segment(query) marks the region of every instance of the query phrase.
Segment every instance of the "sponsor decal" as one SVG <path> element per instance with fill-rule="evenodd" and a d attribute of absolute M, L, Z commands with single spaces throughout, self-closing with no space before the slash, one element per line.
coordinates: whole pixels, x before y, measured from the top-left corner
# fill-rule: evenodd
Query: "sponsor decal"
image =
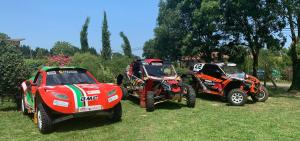
<path fill-rule="evenodd" d="M 81 88 L 94 89 L 98 89 L 100 88 L 96 85 L 90 84 L 78 84 L 80 85 L 76 85 Z"/>
<path fill-rule="evenodd" d="M 95 106 L 81 107 L 78 109 L 78 112 L 85 112 L 89 111 L 102 110 L 103 109 L 102 105 L 97 105 Z"/>
<path fill-rule="evenodd" d="M 88 96 L 84 97 L 81 97 L 81 101 L 83 102 L 86 101 L 93 101 L 98 99 L 98 96 Z"/>
<path fill-rule="evenodd" d="M 90 90 L 92 91 L 87 91 L 87 94 L 100 94 L 100 90 Z"/>
<path fill-rule="evenodd" d="M 57 74 L 56 71 L 51 71 L 47 72 L 47 75 L 53 75 Z"/>
<path fill-rule="evenodd" d="M 109 103 L 114 101 L 118 99 L 118 95 L 115 95 L 113 96 L 109 98 L 108 97 L 108 101 Z"/>
<path fill-rule="evenodd" d="M 64 101 L 56 100 L 54 100 L 53 103 L 53 105 L 58 106 L 64 107 L 68 107 L 69 103 Z"/>

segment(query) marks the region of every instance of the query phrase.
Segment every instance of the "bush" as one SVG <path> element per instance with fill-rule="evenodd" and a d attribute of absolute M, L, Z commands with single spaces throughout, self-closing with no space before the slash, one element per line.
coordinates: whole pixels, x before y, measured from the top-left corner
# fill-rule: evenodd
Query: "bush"
<path fill-rule="evenodd" d="M 3 95 L 7 95 L 14 96 L 20 92 L 19 88 L 22 82 L 29 76 L 29 72 L 25 65 L 24 61 L 20 48 L 3 44 L 1 44 L 0 47 L 0 96 Z"/>
<path fill-rule="evenodd" d="M 24 60 L 27 70 L 31 73 L 29 74 L 34 75 L 33 73 L 37 71 L 37 70 L 41 68 L 46 64 L 47 60 L 43 59 L 26 59 Z"/>
<path fill-rule="evenodd" d="M 90 72 L 96 77 L 98 81 L 103 82 L 114 82 L 114 77 L 111 71 L 108 67 L 104 67 L 102 60 L 101 61 L 100 57 L 93 55 L 89 53 L 79 54 L 81 53 L 76 53 L 73 57 L 70 65 L 76 66 L 80 67 L 85 68 Z"/>

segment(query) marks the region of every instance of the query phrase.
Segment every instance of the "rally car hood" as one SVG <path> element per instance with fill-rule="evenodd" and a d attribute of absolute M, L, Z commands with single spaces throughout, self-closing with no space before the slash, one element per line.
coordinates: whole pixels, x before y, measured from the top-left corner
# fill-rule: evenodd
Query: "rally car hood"
<path fill-rule="evenodd" d="M 58 112 L 65 113 L 72 113 L 92 111 L 109 109 L 113 107 L 120 102 L 122 96 L 122 92 L 119 86 L 112 84 L 72 84 L 68 85 L 46 86 L 43 87 L 45 94 L 41 96 L 44 102 L 52 109 Z"/>
<path fill-rule="evenodd" d="M 260 81 L 255 77 L 251 75 L 247 74 L 243 72 L 241 73 L 239 73 L 229 74 L 230 78 L 231 78 L 243 81 L 248 80 L 249 81 L 253 81 L 255 83 L 259 83 Z"/>

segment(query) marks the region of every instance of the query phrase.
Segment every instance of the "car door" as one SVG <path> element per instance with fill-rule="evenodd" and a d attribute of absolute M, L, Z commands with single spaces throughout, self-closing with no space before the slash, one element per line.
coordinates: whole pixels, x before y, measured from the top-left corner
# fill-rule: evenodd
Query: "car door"
<path fill-rule="evenodd" d="M 37 89 L 41 84 L 42 80 L 42 76 L 40 72 L 38 72 L 35 77 L 33 81 L 29 84 L 28 89 L 29 87 L 26 97 L 28 104 L 33 111 L 34 105 L 34 98 L 37 91 Z"/>
<path fill-rule="evenodd" d="M 219 88 L 222 86 L 221 84 L 223 80 L 221 79 L 222 75 L 222 71 L 218 66 L 211 64 L 206 64 L 201 71 L 203 75 L 202 76 L 201 78 L 203 83 L 206 87 L 212 91 L 220 92 L 221 89 Z"/>

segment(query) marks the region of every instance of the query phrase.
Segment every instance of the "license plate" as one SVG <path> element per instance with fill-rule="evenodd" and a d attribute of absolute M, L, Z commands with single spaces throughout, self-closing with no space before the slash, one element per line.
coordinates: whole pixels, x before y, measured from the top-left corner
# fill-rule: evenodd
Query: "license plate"
<path fill-rule="evenodd" d="M 77 110 L 80 112 L 84 112 L 91 111 L 101 110 L 104 108 L 100 105 L 97 105 L 95 106 L 81 107 Z"/>

